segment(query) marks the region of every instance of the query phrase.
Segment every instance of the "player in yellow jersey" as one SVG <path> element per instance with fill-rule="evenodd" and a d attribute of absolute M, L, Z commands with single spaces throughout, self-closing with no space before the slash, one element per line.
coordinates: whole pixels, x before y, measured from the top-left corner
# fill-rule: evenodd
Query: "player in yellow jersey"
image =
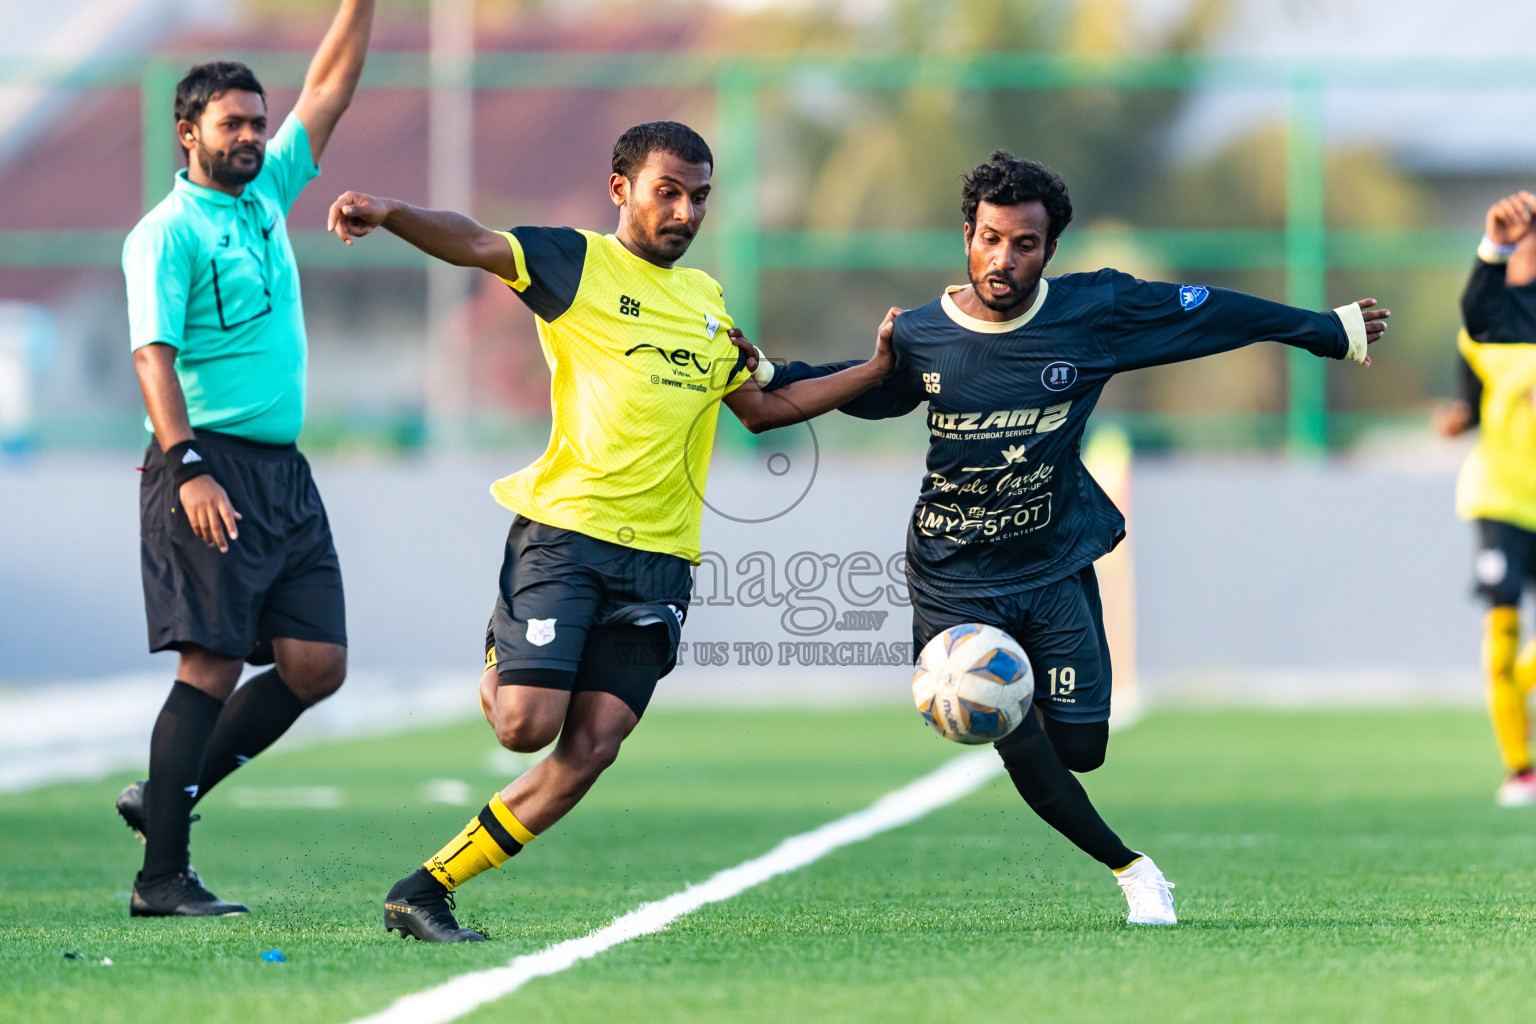
<path fill-rule="evenodd" d="M 615 144 L 609 188 L 620 219 L 615 234 L 538 226 L 495 232 L 464 216 L 347 191 L 331 207 L 329 227 L 348 244 L 380 226 L 438 259 L 495 273 L 533 311 L 552 380 L 553 431 L 547 451 L 536 463 L 493 484 L 495 499 L 514 513 L 486 644 L 486 668 L 480 683 L 481 704 L 503 747 L 526 753 L 556 745 L 537 765 L 495 795 L 455 838 L 389 891 L 383 912 L 386 928 L 429 941 L 481 941 L 483 934 L 457 925 L 450 892 L 485 869 L 499 866 L 570 811 L 611 763 L 644 711 L 659 679 L 673 667 L 699 549 L 703 491 L 720 403 L 756 432 L 828 412 L 883 381 L 892 366 L 889 315 L 870 362 L 767 394 L 752 380 L 756 352 L 735 330 L 717 283 L 701 271 L 675 267 L 704 222 L 714 159 L 702 137 L 678 122 L 650 122 L 627 130 Z"/>
<path fill-rule="evenodd" d="M 1463 298 L 1464 329 L 1457 340 L 1461 358 L 1460 397 L 1437 417 L 1441 432 L 1450 436 L 1481 426 L 1481 437 L 1462 468 L 1457 491 L 1458 514 L 1477 523 L 1479 546 L 1474 565 L 1477 592 L 1488 602 L 1483 649 L 1489 711 L 1507 776 L 1496 793 L 1502 807 L 1536 804 L 1536 772 L 1532 766 L 1527 696 L 1536 680 L 1536 639 L 1520 652 L 1519 607 L 1524 584 L 1536 578 L 1536 232 L 1531 231 L 1536 195 L 1523 192 L 1496 202 L 1488 211 L 1485 236 Z"/>

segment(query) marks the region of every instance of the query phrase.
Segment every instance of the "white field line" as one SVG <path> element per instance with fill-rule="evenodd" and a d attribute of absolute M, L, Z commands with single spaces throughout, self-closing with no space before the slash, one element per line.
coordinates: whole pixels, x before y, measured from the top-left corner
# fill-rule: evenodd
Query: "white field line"
<path fill-rule="evenodd" d="M 838 849 L 913 822 L 932 811 L 968 795 L 1002 772 L 1001 762 L 993 750 L 987 749 L 960 755 L 933 772 L 882 797 L 867 808 L 786 840 L 766 854 L 719 872 L 702 883 L 641 906 L 584 937 L 560 942 L 535 953 L 518 956 L 505 966 L 459 975 L 436 987 L 400 999 L 380 1013 L 359 1019 L 352 1024 L 444 1024 L 513 992 L 535 978 L 557 973 L 630 939 L 658 932 L 680 917 L 710 903 L 724 901 L 773 878 L 811 864 Z"/>

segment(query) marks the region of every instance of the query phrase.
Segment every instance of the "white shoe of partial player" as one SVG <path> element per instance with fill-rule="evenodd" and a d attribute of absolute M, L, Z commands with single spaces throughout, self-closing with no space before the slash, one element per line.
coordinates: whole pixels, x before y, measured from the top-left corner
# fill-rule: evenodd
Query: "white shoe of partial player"
<path fill-rule="evenodd" d="M 1127 899 L 1129 907 L 1127 924 L 1164 925 L 1175 925 L 1177 921 L 1171 890 L 1175 885 L 1168 881 L 1150 858 L 1143 854 L 1128 867 L 1114 874 Z"/>
<path fill-rule="evenodd" d="M 1496 803 L 1502 807 L 1521 807 L 1536 804 L 1536 775 L 1528 774 L 1508 776 L 1496 791 Z"/>

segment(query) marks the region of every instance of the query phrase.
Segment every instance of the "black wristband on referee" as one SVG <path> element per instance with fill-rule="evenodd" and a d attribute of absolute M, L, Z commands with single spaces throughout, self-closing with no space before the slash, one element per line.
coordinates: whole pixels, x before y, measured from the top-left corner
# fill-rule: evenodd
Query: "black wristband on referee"
<path fill-rule="evenodd" d="M 173 444 L 165 453 L 168 465 L 171 469 L 174 483 L 177 488 L 191 480 L 212 473 L 198 451 L 194 439 Z"/>

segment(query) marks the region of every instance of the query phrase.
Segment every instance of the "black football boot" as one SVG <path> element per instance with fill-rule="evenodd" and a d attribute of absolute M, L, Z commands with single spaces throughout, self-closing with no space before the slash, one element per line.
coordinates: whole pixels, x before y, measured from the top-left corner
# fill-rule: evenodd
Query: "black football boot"
<path fill-rule="evenodd" d="M 144 788 L 149 780 L 140 780 L 124 788 L 118 795 L 115 802 L 115 808 L 126 824 L 142 842 L 146 840 L 147 819 L 144 808 Z M 189 820 L 194 823 L 200 820 L 200 815 L 192 814 Z"/>
<path fill-rule="evenodd" d="M 481 942 L 487 939 L 482 933 L 459 925 L 453 914 L 455 896 L 424 869 L 419 870 L 397 882 L 391 889 L 384 902 L 383 919 L 386 931 L 398 932 L 402 939 L 409 936 L 425 942 Z"/>
<path fill-rule="evenodd" d="M 246 914 L 250 912 L 246 906 L 220 899 L 208 891 L 194 873 L 189 871 L 145 883 L 141 876 L 136 877 L 130 901 L 130 915 L 136 917 L 179 916 L 220 916 Z"/>
<path fill-rule="evenodd" d="M 144 790 L 147 780 L 140 780 L 129 785 L 119 792 L 115 802 L 116 811 L 142 842 L 146 838 L 147 821 L 144 810 Z"/>

